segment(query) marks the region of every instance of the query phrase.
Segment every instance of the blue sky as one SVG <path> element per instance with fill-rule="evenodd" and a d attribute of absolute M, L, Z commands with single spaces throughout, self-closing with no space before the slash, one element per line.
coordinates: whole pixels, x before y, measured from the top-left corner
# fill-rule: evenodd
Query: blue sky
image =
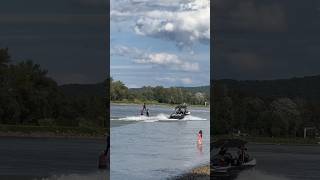
<path fill-rule="evenodd" d="M 210 15 L 209 0 L 155 0 L 151 1 L 145 0 L 111 0 L 110 4 L 111 26 L 110 35 L 111 33 L 110 66 L 110 72 L 113 79 L 122 81 L 129 87 L 136 87 L 161 85 L 166 87 L 175 86 L 195 86 L 208 85 L 210 81 Z"/>

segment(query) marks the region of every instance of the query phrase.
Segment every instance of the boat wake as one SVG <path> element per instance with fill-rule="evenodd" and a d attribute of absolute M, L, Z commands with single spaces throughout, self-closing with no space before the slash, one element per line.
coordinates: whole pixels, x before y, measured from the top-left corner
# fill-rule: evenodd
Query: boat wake
<path fill-rule="evenodd" d="M 184 118 L 180 120 L 174 119 L 169 119 L 169 115 L 165 114 L 159 114 L 155 116 L 146 117 L 148 116 L 139 116 L 141 115 L 135 116 L 130 116 L 122 118 L 114 119 L 110 119 L 112 120 L 129 121 L 133 121 L 150 122 L 167 121 L 203 121 L 208 120 L 200 117 L 189 115 Z"/>
<path fill-rule="evenodd" d="M 285 177 L 274 175 L 268 174 L 260 171 L 254 170 L 248 170 L 250 171 L 245 171 L 241 173 L 240 174 L 236 180 L 258 180 L 256 179 L 261 180 L 291 180 Z"/>

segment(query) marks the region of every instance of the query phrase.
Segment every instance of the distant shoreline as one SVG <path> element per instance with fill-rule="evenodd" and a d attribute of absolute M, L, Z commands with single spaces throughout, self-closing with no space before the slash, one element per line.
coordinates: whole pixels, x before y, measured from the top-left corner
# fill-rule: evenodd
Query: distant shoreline
<path fill-rule="evenodd" d="M 64 139 L 83 139 L 100 140 L 105 140 L 105 137 L 103 136 L 95 136 L 77 135 L 60 135 L 49 133 L 30 133 L 30 134 L 18 132 L 0 132 L 0 138 L 47 138 Z"/>
<path fill-rule="evenodd" d="M 101 139 L 105 139 L 105 135 L 109 132 L 107 129 L 82 128 L 78 127 L 59 127 L 37 126 L 15 125 L 0 125 L 0 137 L 7 137 L 28 138 L 55 138 L 76 139 L 95 139 L 99 140 Z"/>
<path fill-rule="evenodd" d="M 240 139 L 244 140 L 248 142 L 248 144 L 259 145 L 286 145 L 305 146 L 314 146 L 319 145 L 320 141 L 320 139 L 313 138 L 315 139 L 309 138 L 306 139 L 302 138 L 289 138 L 273 137 L 275 138 L 269 137 L 241 137 L 223 136 L 215 136 L 210 140 L 225 139 L 229 139 L 231 138 Z"/>
<path fill-rule="evenodd" d="M 113 105 L 111 104 L 118 105 L 140 105 L 140 106 L 144 104 L 142 103 L 135 102 L 119 101 L 111 101 L 110 104 Z M 146 105 L 155 105 L 164 106 L 168 107 L 169 106 L 173 107 L 178 105 L 180 104 L 173 104 L 161 103 L 149 102 L 151 103 L 146 102 Z M 190 107 L 201 107 L 208 108 L 209 110 L 210 106 L 211 105 L 206 106 L 202 105 L 187 105 Z"/>

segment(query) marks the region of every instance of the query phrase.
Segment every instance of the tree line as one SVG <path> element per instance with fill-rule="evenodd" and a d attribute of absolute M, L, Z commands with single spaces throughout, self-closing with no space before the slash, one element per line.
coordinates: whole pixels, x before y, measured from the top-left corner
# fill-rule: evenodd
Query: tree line
<path fill-rule="evenodd" d="M 273 91 L 263 91 L 260 86 L 264 86 L 264 82 L 251 81 L 252 82 L 242 81 L 219 80 L 221 81 L 215 81 L 213 91 L 214 97 L 213 112 L 212 110 L 213 122 L 211 128 L 213 134 L 230 134 L 238 131 L 239 130 L 252 136 L 279 137 L 303 137 L 305 127 L 311 127 L 317 130 L 320 128 L 320 105 L 319 101 L 311 100 L 307 98 L 311 94 L 303 95 L 307 93 L 299 90 L 302 88 L 290 89 L 287 95 L 281 91 L 289 83 L 278 84 L 278 80 L 265 82 L 272 87 Z M 251 87 L 247 87 L 249 83 Z M 312 133 L 317 133 L 314 130 Z"/>
<path fill-rule="evenodd" d="M 0 124 L 21 125 L 50 126 L 67 126 L 76 127 L 87 126 L 97 127 L 108 126 L 108 121 L 106 121 L 106 105 L 104 97 L 100 96 L 86 95 L 88 96 L 71 96 L 64 94 L 60 87 L 52 78 L 48 77 L 48 71 L 41 68 L 40 64 L 36 64 L 31 60 L 26 60 L 16 63 L 12 63 L 11 57 L 7 48 L 0 48 Z"/>
<path fill-rule="evenodd" d="M 159 86 L 153 87 L 149 86 L 145 86 L 141 88 L 128 88 L 123 82 L 119 81 L 114 81 L 111 77 L 110 88 L 110 95 L 111 101 L 124 101 L 141 103 L 146 102 L 151 102 L 171 104 L 178 104 L 185 103 L 195 105 L 204 105 L 206 101 L 209 104 L 209 94 L 205 92 L 194 92 L 185 88 L 174 87 L 166 88 Z"/>

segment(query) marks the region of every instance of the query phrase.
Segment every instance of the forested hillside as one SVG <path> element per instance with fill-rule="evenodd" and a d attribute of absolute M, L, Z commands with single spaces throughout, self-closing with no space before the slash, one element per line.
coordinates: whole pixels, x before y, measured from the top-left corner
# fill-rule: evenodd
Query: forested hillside
<path fill-rule="evenodd" d="M 315 76 L 311 77 L 307 77 L 277 80 L 257 81 L 214 80 L 214 99 L 213 112 L 214 126 L 211 127 L 214 134 L 227 134 L 237 130 L 240 130 L 254 136 L 285 137 L 302 137 L 304 128 L 309 127 L 320 128 L 320 76 Z"/>
<path fill-rule="evenodd" d="M 217 84 L 223 84 L 227 86 L 231 90 L 236 90 L 240 93 L 242 93 L 248 96 L 255 96 L 267 98 L 273 98 L 286 97 L 293 98 L 298 97 L 303 98 L 307 100 L 318 102 L 320 101 L 320 75 L 318 76 L 311 76 L 298 78 L 284 79 L 275 80 L 253 81 L 247 81 L 225 80 L 218 80 L 214 82 Z"/>
<path fill-rule="evenodd" d="M 86 91 L 81 93 L 77 91 L 77 87 L 71 87 L 74 89 L 64 87 L 64 88 L 59 87 L 55 81 L 47 75 L 48 71 L 41 68 L 40 64 L 34 64 L 31 60 L 21 61 L 19 63 L 13 64 L 7 49 L 0 49 L 0 124 L 15 125 L 49 126 L 89 127 L 99 127 L 108 126 L 106 119 L 106 108 L 105 99 L 102 94 L 103 89 L 99 90 L 99 86 L 94 89 L 86 87 Z M 82 94 L 88 94 L 85 96 Z"/>
<path fill-rule="evenodd" d="M 175 87 L 165 88 L 161 86 L 151 87 L 147 86 L 140 88 L 133 88 L 131 89 L 127 87 L 120 81 L 113 81 L 111 78 L 111 87 L 110 91 L 111 95 L 111 101 L 120 101 L 140 103 L 147 102 L 160 103 L 173 104 L 177 104 L 186 103 L 194 105 L 204 105 L 206 101 L 208 104 L 210 100 L 209 97 L 209 86 L 199 87 Z"/>

